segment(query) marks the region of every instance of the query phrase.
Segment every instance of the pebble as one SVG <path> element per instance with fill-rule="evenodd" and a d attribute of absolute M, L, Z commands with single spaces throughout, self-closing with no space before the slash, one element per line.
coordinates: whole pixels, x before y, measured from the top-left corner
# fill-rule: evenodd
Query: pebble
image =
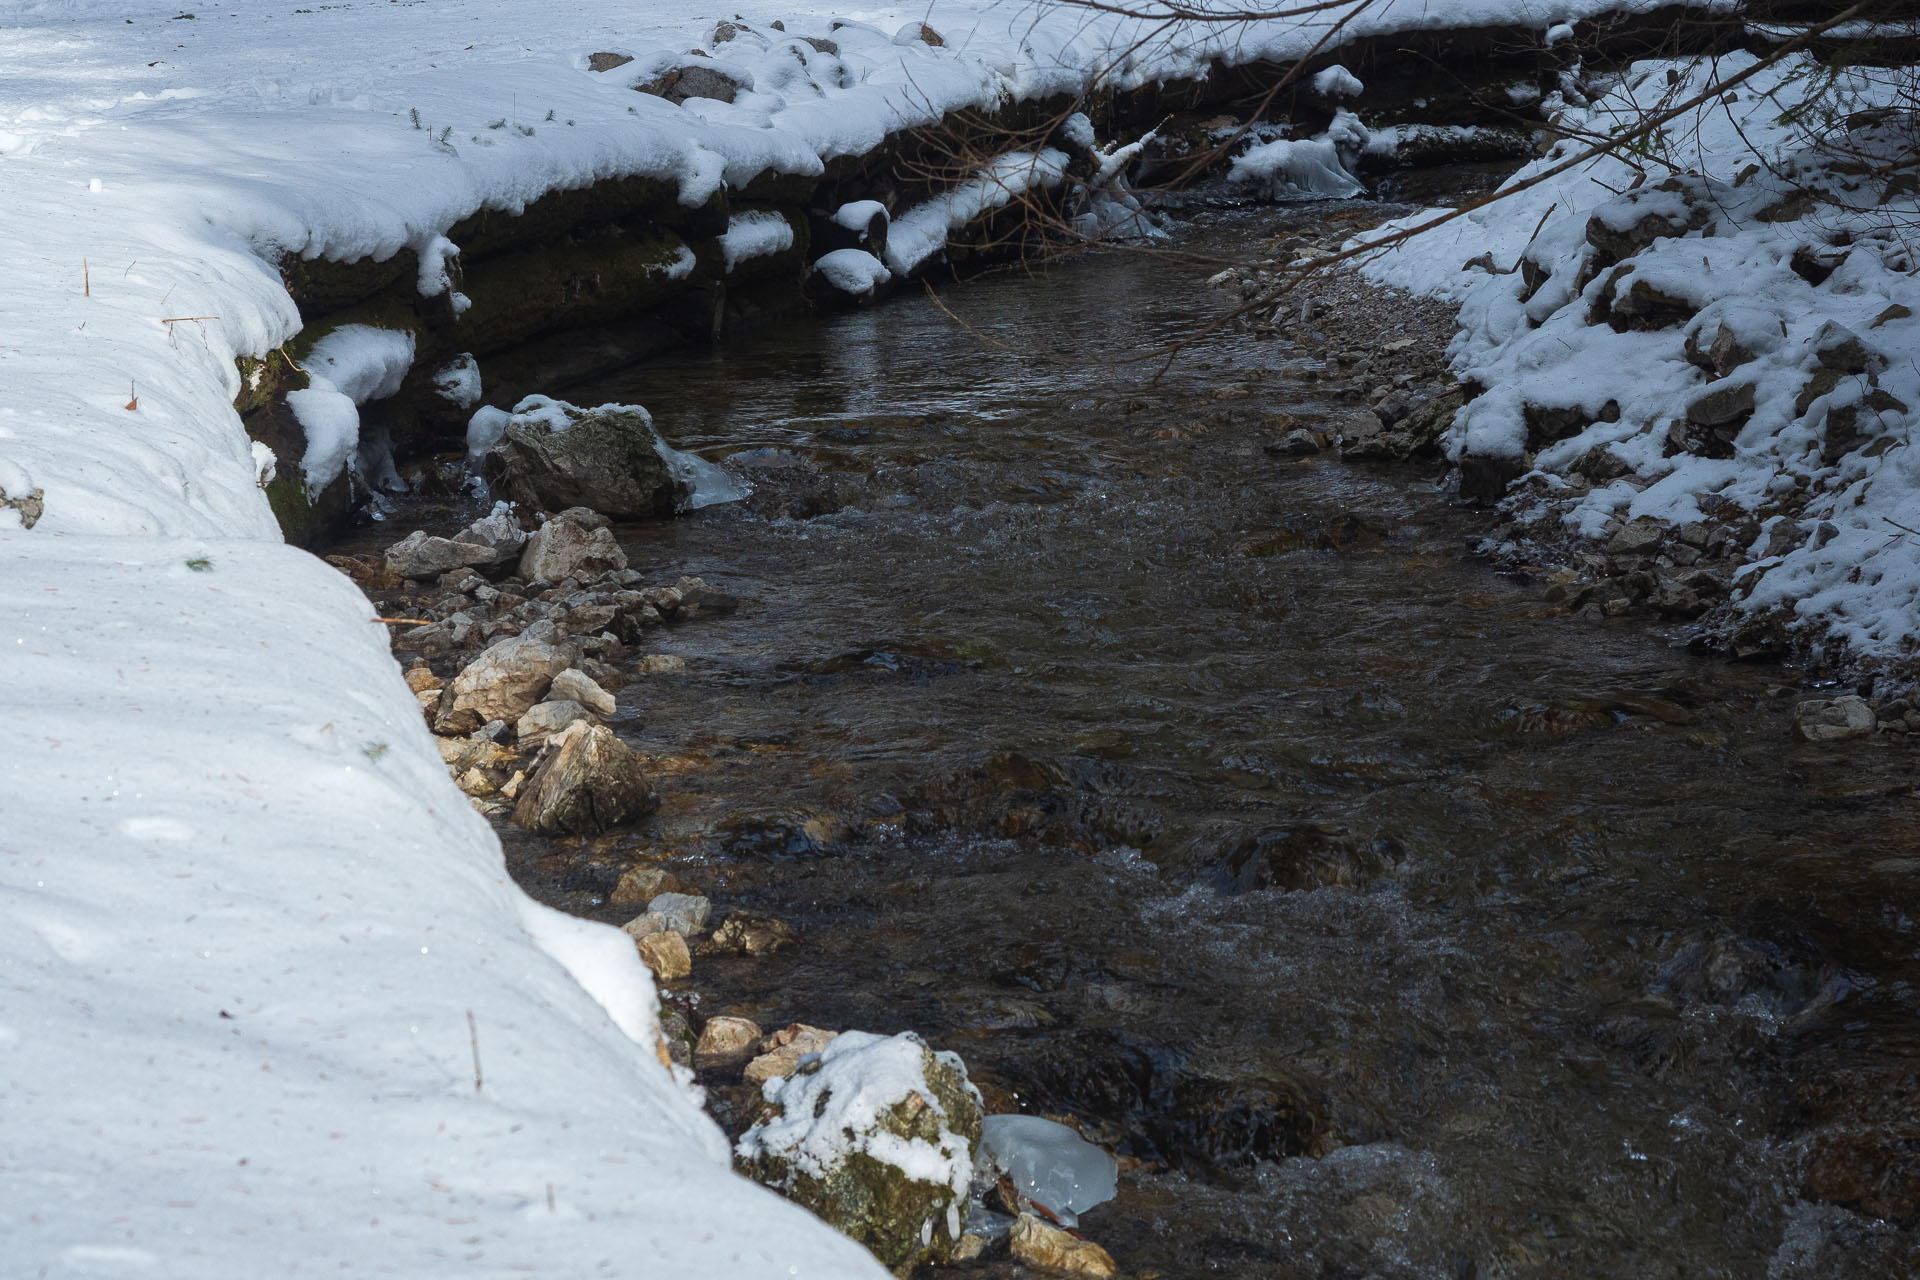
<path fill-rule="evenodd" d="M 686 892 L 686 886 L 671 872 L 656 866 L 633 867 L 623 873 L 610 894 L 608 901 L 614 905 L 647 903 L 660 894 L 671 892 Z"/>
<path fill-rule="evenodd" d="M 1874 731 L 1878 718 L 1864 698 L 1849 694 L 1833 699 L 1812 699 L 1801 702 L 1795 707 L 1794 726 L 1798 735 L 1809 741 L 1836 741 L 1865 735 Z"/>

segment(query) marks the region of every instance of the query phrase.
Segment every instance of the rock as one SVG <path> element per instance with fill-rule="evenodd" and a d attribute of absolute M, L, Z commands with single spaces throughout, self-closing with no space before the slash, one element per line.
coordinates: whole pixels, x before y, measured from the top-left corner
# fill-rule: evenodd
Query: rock
<path fill-rule="evenodd" d="M 1690 423 L 1705 427 L 1721 427 L 1743 421 L 1753 413 L 1755 406 L 1755 387 L 1750 381 L 1727 386 L 1722 382 L 1712 384 L 1689 404 L 1686 417 Z"/>
<path fill-rule="evenodd" d="M 641 518 L 670 515 L 684 488 L 676 481 L 661 454 L 650 416 L 637 407 L 604 407 L 588 410 L 538 396 L 521 401 L 498 443 L 484 455 L 481 472 L 498 493 L 528 507 L 550 510 L 581 506 L 614 518 Z"/>
<path fill-rule="evenodd" d="M 773 954 L 790 946 L 798 939 L 795 930 L 784 922 L 768 916 L 744 912 L 733 912 L 713 934 L 712 943 L 717 950 L 754 956 Z"/>
<path fill-rule="evenodd" d="M 1493 505 L 1504 496 L 1508 485 L 1528 468 L 1521 457 L 1497 457 L 1466 455 L 1459 460 L 1460 494 L 1463 501 L 1479 506 Z"/>
<path fill-rule="evenodd" d="M 703 896 L 672 892 L 665 892 L 655 896 L 648 904 L 648 913 L 657 913 L 666 919 L 670 928 L 682 934 L 696 935 L 704 931 L 711 914 L 711 901 Z"/>
<path fill-rule="evenodd" d="M 636 943 L 641 959 L 657 978 L 663 981 L 673 981 L 689 976 L 691 971 L 691 955 L 684 936 L 673 931 L 664 931 L 637 938 Z"/>
<path fill-rule="evenodd" d="M 470 768 L 455 781 L 460 789 L 469 796 L 481 796 L 492 793 L 496 789 L 491 778 L 477 768 Z"/>
<path fill-rule="evenodd" d="M 934 1053 L 911 1033 L 888 1038 L 852 1030 L 841 1034 L 787 1078 L 769 1080 L 763 1087 L 765 1110 L 735 1145 L 740 1168 L 866 1246 L 882 1264 L 904 1276 L 920 1265 L 948 1260 L 958 1239 L 982 1120 L 977 1096 L 957 1056 Z"/>
<path fill-rule="evenodd" d="M 770 1079 L 784 1079 L 792 1075 L 802 1061 L 823 1051 L 839 1033 L 795 1023 L 766 1037 L 760 1046 L 762 1053 L 749 1061 L 743 1072 L 744 1081 L 760 1086 Z"/>
<path fill-rule="evenodd" d="M 1320 452 L 1321 442 L 1313 432 L 1305 428 L 1295 428 L 1287 433 L 1282 439 L 1264 446 L 1265 452 L 1270 456 L 1278 458 L 1298 458 L 1311 456 Z"/>
<path fill-rule="evenodd" d="M 514 758 L 513 753 L 491 741 L 469 738 L 443 738 L 435 738 L 435 744 L 443 760 L 451 770 L 458 772 L 474 767 L 487 768 L 503 768 L 511 764 Z"/>
<path fill-rule="evenodd" d="M 1814 699 L 1803 701 L 1795 707 L 1794 726 L 1798 735 L 1809 741 L 1835 741 L 1869 734 L 1876 728 L 1877 717 L 1866 700 L 1856 695 L 1849 694 L 1833 699 Z"/>
<path fill-rule="evenodd" d="M 675 674 L 682 673 L 688 668 L 684 658 L 677 655 L 649 654 L 640 658 L 635 664 L 636 670 L 644 674 Z"/>
<path fill-rule="evenodd" d="M 1857 375 L 1886 370 L 1888 363 L 1886 356 L 1870 348 L 1852 331 L 1832 321 L 1826 321 L 1812 339 L 1816 360 L 1821 367 L 1843 374 Z"/>
<path fill-rule="evenodd" d="M 454 537 L 458 543 L 488 547 L 494 551 L 494 562 L 501 562 L 511 559 L 525 544 L 529 535 L 521 528 L 507 503 L 498 503 L 489 515 L 472 523 Z"/>
<path fill-rule="evenodd" d="M 919 43 L 932 47 L 943 47 L 946 43 L 940 35 L 923 22 L 915 21 L 902 26 L 893 36 L 892 41 L 895 45 L 907 45 Z"/>
<path fill-rule="evenodd" d="M 718 1016 L 708 1020 L 694 1047 L 694 1064 L 702 1070 L 740 1063 L 752 1056 L 754 1047 L 762 1036 L 761 1028 L 749 1019 L 730 1016 Z"/>
<path fill-rule="evenodd" d="M 444 682 L 422 663 L 407 669 L 404 675 L 408 687 L 416 693 L 436 692 L 444 686 Z"/>
<path fill-rule="evenodd" d="M 496 641 L 469 663 L 443 690 L 435 730 L 444 735 L 469 733 L 492 721 L 515 722 L 541 699 L 555 675 L 573 664 L 573 653 L 533 630 Z"/>
<path fill-rule="evenodd" d="M 637 941 L 651 935 L 663 932 L 672 932 L 666 917 L 657 912 L 648 911 L 629 920 L 621 926 L 622 930 Z"/>
<path fill-rule="evenodd" d="M 515 726 L 516 737 L 524 748 L 537 745 L 551 735 L 578 721 L 592 721 L 592 714 L 579 703 L 568 699 L 550 700 L 537 703 L 518 719 Z"/>
<path fill-rule="evenodd" d="M 686 892 L 686 886 L 671 872 L 659 867 L 644 866 L 632 868 L 623 873 L 609 896 L 609 903 L 617 904 L 647 903 L 663 892 Z"/>
<path fill-rule="evenodd" d="M 611 715 L 618 709 L 614 697 L 578 668 L 568 668 L 554 677 L 548 696 L 554 699 L 568 699 L 601 716 Z"/>
<path fill-rule="evenodd" d="M 1023 1213 L 1016 1220 L 1009 1234 L 1009 1244 L 1013 1257 L 1022 1264 L 1057 1273 L 1111 1278 L 1118 1271 L 1114 1260 L 1102 1247 L 1091 1241 L 1078 1238 L 1032 1214 Z"/>
<path fill-rule="evenodd" d="M 436 578 L 445 572 L 495 563 L 497 556 L 493 549 L 482 544 L 456 541 L 417 530 L 401 541 L 386 548 L 383 561 L 390 572 L 402 578 Z"/>
<path fill-rule="evenodd" d="M 1584 235 L 1597 252 L 1596 265 L 1603 267 L 1630 257 L 1661 238 L 1681 236 L 1688 231 L 1703 228 L 1712 220 L 1712 208 L 1702 197 L 1700 180 L 1676 176 L 1627 193 L 1589 218 Z M 1637 205 L 1654 206 L 1637 218 L 1631 217 Z M 1684 215 L 1674 209 L 1673 195 L 1679 196 L 1678 204 Z"/>
<path fill-rule="evenodd" d="M 627 567 L 627 559 L 611 531 L 605 528 L 588 529 L 575 522 L 556 518 L 543 525 L 528 541 L 519 566 L 519 575 L 529 581 L 557 582 L 568 577 L 586 579 Z"/>
<path fill-rule="evenodd" d="M 721 69 L 696 63 L 671 70 L 633 87 L 636 91 L 658 96 L 677 104 L 692 98 L 708 98 L 731 104 L 740 90 L 752 88 L 751 78 L 743 82 Z"/>
<path fill-rule="evenodd" d="M 693 607 L 710 612 L 729 612 L 735 610 L 740 603 L 738 597 L 711 587 L 698 577 L 682 576 L 669 590 L 678 593 L 678 607 Z"/>
<path fill-rule="evenodd" d="M 557 748 L 527 784 L 514 809 L 513 820 L 526 829 L 543 834 L 595 834 L 650 812 L 659 805 L 641 772 L 637 758 L 607 727 L 576 722 L 550 740 Z"/>
<path fill-rule="evenodd" d="M 593 53 L 588 56 L 588 69 L 593 72 L 604 72 L 626 65 L 634 60 L 630 55 L 602 51 Z"/>
<path fill-rule="evenodd" d="M 1606 549 L 1609 554 L 1625 556 L 1649 555 L 1657 551 L 1665 534 L 1666 524 L 1660 518 L 1652 516 L 1639 516 L 1628 522 L 1607 543 Z"/>

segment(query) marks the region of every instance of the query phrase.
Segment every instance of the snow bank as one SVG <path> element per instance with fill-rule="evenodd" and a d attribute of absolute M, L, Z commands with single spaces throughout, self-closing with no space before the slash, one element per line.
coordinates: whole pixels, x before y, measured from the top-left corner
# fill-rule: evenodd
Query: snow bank
<path fill-rule="evenodd" d="M 1824 141 L 1853 149 L 1846 157 L 1806 137 L 1783 108 L 1827 72 L 1800 58 L 1762 71 L 1668 128 L 1672 169 L 1641 176 L 1627 159 L 1602 157 L 1421 235 L 1363 268 L 1376 278 L 1462 303 L 1453 363 L 1461 375 L 1489 389 L 1458 414 L 1448 444 L 1455 458 L 1509 459 L 1554 477 L 1545 506 L 1571 531 L 1599 538 L 1626 520 L 1650 515 L 1670 525 L 1745 517 L 1760 529 L 1734 582 L 1736 609 L 1783 618 L 1800 641 L 1874 659 L 1912 657 L 1920 645 L 1920 580 L 1911 528 L 1920 528 L 1920 474 L 1910 445 L 1920 394 L 1920 285 L 1904 228 L 1920 222 L 1912 184 L 1912 118 L 1875 114 L 1896 96 L 1894 73 L 1864 67 L 1841 72 L 1830 87 L 1837 128 Z M 1750 54 L 1715 61 L 1637 64 L 1606 98 L 1587 106 L 1549 101 L 1570 128 L 1603 133 L 1754 67 Z M 1574 154 L 1578 143 L 1566 142 L 1509 181 L 1516 187 Z M 1515 499 L 1514 510 L 1535 518 L 1547 510 Z M 1428 213 L 1398 225 L 1424 226 Z"/>
<path fill-rule="evenodd" d="M 988 213 L 1003 208 L 1028 191 L 1058 186 L 1064 179 L 1068 155 L 1048 147 L 1036 153 L 1012 152 L 997 158 L 982 169 L 977 177 L 897 216 L 890 225 L 884 263 L 895 274 L 908 275 L 945 248 L 949 234 Z"/>

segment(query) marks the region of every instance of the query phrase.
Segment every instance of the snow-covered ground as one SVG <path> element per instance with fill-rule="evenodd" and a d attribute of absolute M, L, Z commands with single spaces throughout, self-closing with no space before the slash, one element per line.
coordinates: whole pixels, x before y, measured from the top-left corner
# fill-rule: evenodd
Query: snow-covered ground
<path fill-rule="evenodd" d="M 323 563 L 283 547 L 258 482 L 268 461 L 287 471 L 314 459 L 262 459 L 234 414 L 235 356 L 273 351 L 299 324 L 273 264 L 284 253 L 351 259 L 415 247 L 431 269 L 447 228 L 484 204 L 515 210 L 548 190 L 631 173 L 672 178 L 687 201 L 770 168 L 803 174 L 950 107 L 1198 72 L 1215 53 L 1235 60 L 1302 53 L 1321 35 L 1308 21 L 1209 30 L 1192 46 L 1086 10 L 965 2 L 849 11 L 850 27 L 751 0 L 726 5 L 759 34 L 720 46 L 701 0 L 652 5 L 474 0 L 181 6 L 145 0 L 0 0 L 0 639 L 0 687 L 10 738 L 0 777 L 0 1266 L 8 1275 L 626 1274 L 838 1277 L 880 1273 L 859 1251 L 728 1171 L 725 1142 L 653 1054 L 653 991 L 624 936 L 537 908 L 507 880 L 496 842 L 448 779 L 365 598 Z M 1549 24 L 1621 5 L 1601 0 L 1394 0 L 1369 9 L 1349 33 L 1480 22 Z M 702 45 L 754 81 L 734 102 L 670 103 L 629 91 L 634 80 Z M 343 346 L 328 404 L 342 446 L 363 369 Z M 830 37 L 839 52 L 798 51 L 770 25 L 784 15 L 789 34 Z M 939 47 L 893 34 L 923 19 L 945 38 Z M 391 364 L 408 354 L 383 339 L 355 349 Z M 597 51 L 632 55 L 625 69 L 588 71 Z"/>
<path fill-rule="evenodd" d="M 1637 63 L 1593 103 L 1559 98 L 1544 105 L 1570 137 L 1510 179 L 1511 197 L 1420 234 L 1362 268 L 1375 278 L 1462 303 L 1461 332 L 1452 350 L 1456 371 L 1488 390 L 1460 411 L 1448 440 L 1452 457 L 1504 460 L 1532 473 L 1508 503 L 1523 527 L 1550 524 L 1598 540 L 1639 518 L 1671 532 L 1705 521 L 1743 531 L 1727 629 L 1774 624 L 1815 656 L 1911 669 L 1920 648 L 1920 457 L 1911 446 L 1920 399 L 1920 297 L 1912 70 L 1858 67 L 1831 74 L 1803 56 L 1755 72 L 1751 54 L 1709 61 Z M 1707 102 L 1671 121 L 1649 145 L 1550 174 L 1599 138 L 1705 93 Z M 1383 228 L 1382 235 L 1431 221 L 1425 213 Z"/>

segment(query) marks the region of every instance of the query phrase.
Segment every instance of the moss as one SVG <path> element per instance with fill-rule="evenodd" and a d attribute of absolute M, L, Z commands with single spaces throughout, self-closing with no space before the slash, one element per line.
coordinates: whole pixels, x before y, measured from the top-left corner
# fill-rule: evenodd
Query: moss
<path fill-rule="evenodd" d="M 309 384 L 307 375 L 284 350 L 274 350 L 262 358 L 239 356 L 236 362 L 240 375 L 241 391 L 234 401 L 234 408 L 244 416 L 265 407 L 276 396 L 289 391 L 307 388 Z"/>
<path fill-rule="evenodd" d="M 418 271 L 417 258 L 411 249 L 403 249 L 386 260 L 360 259 L 349 262 L 339 262 L 321 258 L 308 259 L 289 254 L 278 263 L 282 281 L 305 319 L 352 305 L 389 289 L 398 282 L 405 282 L 409 293 Z"/>
<path fill-rule="evenodd" d="M 702 204 L 690 207 L 679 202 L 677 182 L 659 178 L 629 177 L 605 180 L 586 187 L 551 192 L 530 203 L 520 215 L 496 209 L 483 209 L 455 224 L 447 236 L 461 248 L 461 258 L 466 265 L 508 251 L 614 223 L 647 224 L 685 231 L 689 235 L 711 235 L 724 229 L 728 215 L 728 194 L 720 187 Z"/>
<path fill-rule="evenodd" d="M 679 237 L 665 231 L 639 235 L 610 227 L 551 247 L 543 247 L 466 266 L 463 290 L 473 303 L 455 329 L 461 348 L 481 355 L 503 349 L 552 330 L 622 319 L 688 292 L 693 282 L 670 274 L 686 246 Z"/>

